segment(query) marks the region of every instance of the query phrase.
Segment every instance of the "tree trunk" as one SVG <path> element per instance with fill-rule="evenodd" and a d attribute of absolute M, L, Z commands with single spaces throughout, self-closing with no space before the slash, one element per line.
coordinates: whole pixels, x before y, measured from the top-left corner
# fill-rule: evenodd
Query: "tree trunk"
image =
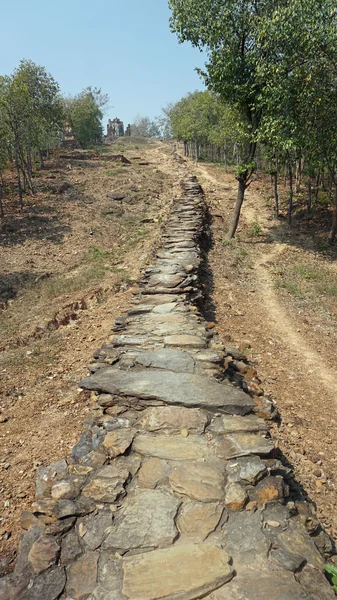
<path fill-rule="evenodd" d="M 1 218 L 4 217 L 4 212 L 2 199 L 3 197 L 3 184 L 1 180 L 0 183 L 0 216 Z"/>
<path fill-rule="evenodd" d="M 198 144 L 199 143 L 195 142 L 195 165 L 198 166 L 199 155 L 199 151 Z"/>
<path fill-rule="evenodd" d="M 303 158 L 301 158 L 297 161 L 296 166 L 296 182 L 295 187 L 296 193 L 299 193 L 302 180 L 303 162 Z"/>
<path fill-rule="evenodd" d="M 245 164 L 249 166 L 246 170 L 237 177 L 238 181 L 238 191 L 237 198 L 235 206 L 233 218 L 230 229 L 228 235 L 228 239 L 233 239 L 236 232 L 239 221 L 242 205 L 243 204 L 245 191 L 249 185 L 249 181 L 253 173 L 253 167 L 249 165 L 253 163 L 255 157 L 256 149 L 256 142 L 252 142 L 249 146 L 245 160 Z"/>
<path fill-rule="evenodd" d="M 293 171 L 292 166 L 290 160 L 288 164 L 289 180 L 289 195 L 288 216 L 288 224 L 291 225 L 292 221 L 293 200 Z"/>
<path fill-rule="evenodd" d="M 15 164 L 17 173 L 18 191 L 19 195 L 19 199 L 21 210 L 23 207 L 23 197 L 22 186 L 21 182 L 20 169 L 18 153 L 17 147 L 16 146 L 15 153 Z"/>
<path fill-rule="evenodd" d="M 41 170 L 43 170 L 45 165 L 44 164 L 43 151 L 41 150 L 39 150 L 40 166 Z"/>
<path fill-rule="evenodd" d="M 320 174 L 320 168 L 317 173 L 316 180 L 315 194 L 314 201 L 315 206 L 317 205 L 319 189 L 320 179 L 321 172 Z"/>
<path fill-rule="evenodd" d="M 335 181 L 335 189 L 334 202 L 333 209 L 332 226 L 328 241 L 329 244 L 332 245 L 334 244 L 337 231 L 337 185 Z"/>
<path fill-rule="evenodd" d="M 308 186 L 308 193 L 307 208 L 308 216 L 312 215 L 311 214 L 312 206 L 312 188 L 311 184 L 310 167 L 310 163 L 309 165 Z"/>
<path fill-rule="evenodd" d="M 278 155 L 276 152 L 275 159 L 275 169 L 273 175 L 274 190 L 275 208 L 275 214 L 276 218 L 279 218 L 279 205 L 278 184 Z"/>
<path fill-rule="evenodd" d="M 244 199 L 244 195 L 246 188 L 246 183 L 248 172 L 238 179 L 238 193 L 236 202 L 234 212 L 232 223 L 228 235 L 228 239 L 233 239 L 236 232 L 239 221 L 242 206 Z"/>

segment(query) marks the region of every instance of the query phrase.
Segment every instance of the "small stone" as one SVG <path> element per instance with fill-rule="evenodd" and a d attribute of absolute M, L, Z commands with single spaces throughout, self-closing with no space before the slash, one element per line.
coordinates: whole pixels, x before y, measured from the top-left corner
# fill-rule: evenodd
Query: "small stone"
<path fill-rule="evenodd" d="M 177 530 L 175 524 L 175 518 L 179 507 L 181 503 L 174 495 L 168 492 L 156 490 L 136 490 L 133 496 L 129 496 L 122 509 L 120 515 L 116 518 L 113 529 L 106 539 L 103 545 L 103 549 L 117 549 L 128 550 L 140 548 L 162 547 L 171 544 L 177 535 Z"/>
<path fill-rule="evenodd" d="M 108 432 L 104 440 L 103 445 L 112 459 L 124 453 L 130 446 L 136 434 L 136 429 L 125 429 Z"/>
<path fill-rule="evenodd" d="M 194 502 L 190 502 L 183 505 L 178 518 L 177 523 L 178 528 L 181 534 L 196 541 L 204 541 L 216 528 L 224 512 L 225 508 L 223 505 L 215 503 L 202 504 Z"/>
<path fill-rule="evenodd" d="M 42 524 L 41 523 L 36 516 L 32 513 L 28 511 L 23 511 L 20 516 L 20 524 L 23 529 L 27 530 L 35 526 L 39 526 Z"/>
<path fill-rule="evenodd" d="M 167 462 L 158 458 L 151 458 L 144 462 L 138 474 L 138 483 L 141 488 L 154 489 L 158 485 L 164 482 L 170 472 L 170 468 Z"/>
<path fill-rule="evenodd" d="M 248 499 L 248 496 L 246 492 L 239 484 L 234 483 L 227 486 L 225 496 L 225 503 L 227 508 L 232 511 L 242 511 Z"/>
<path fill-rule="evenodd" d="M 124 486 L 130 474 L 129 469 L 122 466 L 112 464 L 102 468 L 96 473 L 96 477 L 85 486 L 82 491 L 83 496 L 91 498 L 98 502 L 111 503 L 115 501 L 120 494 L 124 492 Z"/>
<path fill-rule="evenodd" d="M 32 546 L 30 551 L 28 555 L 28 559 L 35 573 L 38 574 L 47 569 L 51 566 L 55 564 L 60 550 L 59 544 L 52 538 L 48 536 L 41 536 Z"/>
<path fill-rule="evenodd" d="M 53 486 L 51 490 L 51 494 L 52 498 L 56 500 L 67 499 L 74 499 L 79 496 L 81 490 L 81 486 L 79 482 L 74 480 L 68 481 L 60 481 Z"/>
<path fill-rule="evenodd" d="M 66 591 L 70 597 L 76 600 L 83 600 L 95 590 L 97 579 L 97 565 L 99 554 L 93 552 L 89 552 L 80 558 L 67 569 L 67 580 Z"/>
<path fill-rule="evenodd" d="M 224 494 L 224 475 L 221 470 L 200 464 L 188 465 L 174 468 L 169 475 L 170 484 L 175 492 L 189 496 L 192 500 L 198 500 L 202 502 L 213 502 L 222 498 Z"/>
<path fill-rule="evenodd" d="M 264 462 L 257 456 L 247 456 L 249 457 L 239 458 L 229 461 L 227 465 L 227 471 L 229 480 L 238 483 L 242 480 L 253 485 L 255 485 L 257 481 L 267 474 L 267 468 Z"/>
<path fill-rule="evenodd" d="M 61 564 L 65 566 L 69 565 L 71 563 L 75 560 L 82 554 L 82 550 L 77 534 L 75 530 L 71 530 L 62 540 L 61 551 Z"/>
<path fill-rule="evenodd" d="M 283 500 L 285 493 L 285 486 L 283 478 L 279 476 L 274 477 L 268 477 L 263 480 L 257 485 L 256 490 L 259 505 L 263 505 L 269 502 L 277 500 Z"/>

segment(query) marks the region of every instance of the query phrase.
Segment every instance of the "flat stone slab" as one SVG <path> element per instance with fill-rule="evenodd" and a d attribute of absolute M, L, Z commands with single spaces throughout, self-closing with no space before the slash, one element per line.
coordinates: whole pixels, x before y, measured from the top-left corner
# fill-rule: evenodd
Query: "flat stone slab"
<path fill-rule="evenodd" d="M 197 500 L 203 502 L 212 502 L 223 499 L 224 493 L 224 488 L 225 478 L 224 473 L 219 470 L 203 464 L 196 464 L 192 465 L 188 464 L 173 469 L 169 476 L 170 484 L 174 491 L 180 494 L 186 495 L 193 500 Z"/>
<path fill-rule="evenodd" d="M 188 407 L 199 407 L 209 409 L 216 409 L 225 413 L 243 415 L 250 412 L 256 404 L 249 396 L 242 391 L 229 384 L 218 382 L 206 376 L 164 371 L 152 371 L 126 372 L 111 368 L 107 368 L 85 379 L 80 383 L 81 387 L 117 395 L 137 397 L 146 400 L 159 400 L 166 404 L 181 405 Z"/>
<path fill-rule="evenodd" d="M 192 600 L 200 598 L 229 581 L 233 575 L 232 570 L 228 563 L 229 558 L 226 552 L 214 546 L 203 544 L 191 544 L 176 545 L 168 549 L 159 550 L 126 558 L 123 565 L 124 571 L 123 592 L 128 599 L 133 600 Z"/>
<path fill-rule="evenodd" d="M 151 352 L 145 352 L 139 355 L 136 359 L 136 363 L 137 363 L 145 367 L 150 367 L 160 369 L 164 369 L 176 372 L 187 373 L 193 373 L 195 364 L 193 358 L 186 352 L 168 348 L 162 348 Z"/>
<path fill-rule="evenodd" d="M 214 457 L 213 452 L 208 441 L 203 437 L 195 435 L 191 435 L 186 438 L 182 436 L 153 435 L 147 434 L 140 434 L 135 439 L 133 445 L 134 451 L 146 456 L 150 456 L 170 460 L 208 460 Z"/>
<path fill-rule="evenodd" d="M 156 314 L 169 314 L 173 312 L 176 308 L 177 307 L 177 303 L 165 303 L 167 304 L 162 304 L 157 306 L 153 308 L 153 313 Z"/>
<path fill-rule="evenodd" d="M 230 434 L 222 437 L 216 446 L 216 453 L 218 457 L 226 460 L 242 456 L 247 456 L 251 454 L 266 456 L 274 449 L 274 445 L 273 441 L 252 433 L 238 433 L 236 434 Z"/>
<path fill-rule="evenodd" d="M 140 548 L 151 548 L 164 547 L 172 543 L 177 536 L 177 529 L 175 523 L 175 518 L 181 501 L 170 492 L 157 490 L 137 490 L 134 495 L 128 497 L 119 516 L 117 517 L 111 532 L 107 537 L 103 545 L 103 549 L 115 549 L 130 550 Z"/>
<path fill-rule="evenodd" d="M 224 415 L 220 417 L 216 417 L 212 422 L 208 428 L 211 431 L 219 434 L 223 434 L 241 432 L 249 432 L 268 431 L 269 427 L 265 421 L 256 415 L 251 414 L 244 417 L 234 415 L 232 416 Z"/>
<path fill-rule="evenodd" d="M 163 339 L 166 346 L 180 347 L 197 348 L 205 348 L 207 344 L 205 339 L 198 336 L 185 334 L 180 335 L 179 334 L 175 335 L 167 336 Z"/>
<path fill-rule="evenodd" d="M 207 423 L 207 417 L 206 413 L 198 409 L 188 408 L 177 406 L 162 406 L 160 407 L 154 407 L 144 410 L 138 423 L 142 428 L 148 431 L 154 432 L 163 430 L 167 430 L 171 433 L 177 433 L 183 430 L 188 432 L 199 433 L 203 433 Z"/>
<path fill-rule="evenodd" d="M 325 598 L 325 596 L 317 597 L 309 596 L 304 592 L 303 587 L 296 582 L 293 574 L 287 571 L 280 571 L 282 572 L 264 570 L 260 563 L 257 568 L 247 568 L 244 573 L 240 574 L 236 577 L 227 585 L 208 596 L 206 600 L 319 600 Z"/>
<path fill-rule="evenodd" d="M 224 512 L 224 505 L 217 503 L 208 503 L 188 502 L 182 506 L 177 522 L 177 525 L 180 532 L 185 537 L 195 541 L 204 541 L 210 533 L 214 531 L 218 524 Z"/>

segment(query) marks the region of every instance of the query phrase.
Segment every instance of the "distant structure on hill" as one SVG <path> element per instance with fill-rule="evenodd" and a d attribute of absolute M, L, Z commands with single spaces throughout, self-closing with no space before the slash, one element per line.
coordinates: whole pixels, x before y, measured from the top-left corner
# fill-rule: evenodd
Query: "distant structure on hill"
<path fill-rule="evenodd" d="M 129 123 L 125 132 L 125 136 L 128 137 L 132 136 L 131 135 L 131 126 Z"/>
<path fill-rule="evenodd" d="M 107 125 L 107 129 L 106 140 L 108 141 L 112 141 L 117 138 L 122 137 L 124 137 L 124 125 L 122 121 L 116 117 L 113 121 L 109 119 L 109 121 Z"/>

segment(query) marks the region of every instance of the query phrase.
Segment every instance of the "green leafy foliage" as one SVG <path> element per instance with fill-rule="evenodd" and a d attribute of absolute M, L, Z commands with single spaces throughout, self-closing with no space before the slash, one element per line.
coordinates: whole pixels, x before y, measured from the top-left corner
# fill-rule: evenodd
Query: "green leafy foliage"
<path fill-rule="evenodd" d="M 325 566 L 325 570 L 330 576 L 331 583 L 335 592 L 337 593 L 337 567 L 333 565 L 329 564 L 326 564 Z"/>
<path fill-rule="evenodd" d="M 103 134 L 102 121 L 104 110 L 108 102 L 108 97 L 102 93 L 99 89 L 88 87 L 74 97 L 69 97 L 64 99 L 64 111 L 67 120 L 71 121 L 75 138 L 78 143 L 84 148 L 101 143 Z"/>

